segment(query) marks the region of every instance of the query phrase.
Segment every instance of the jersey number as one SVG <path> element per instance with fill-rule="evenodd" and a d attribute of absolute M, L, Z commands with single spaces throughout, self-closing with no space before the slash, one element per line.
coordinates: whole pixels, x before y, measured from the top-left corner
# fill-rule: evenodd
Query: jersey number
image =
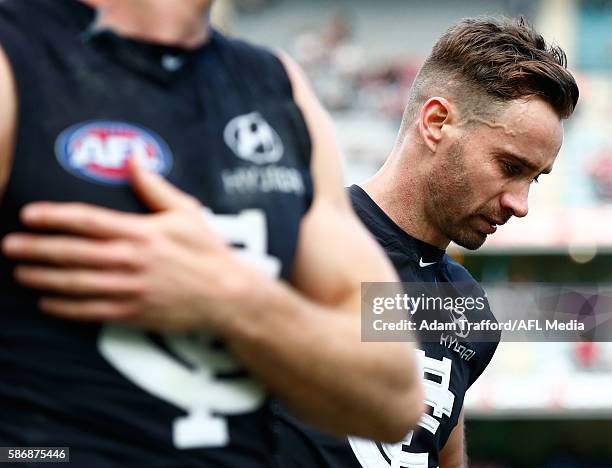
<path fill-rule="evenodd" d="M 432 434 L 436 434 L 443 414 L 450 418 L 455 397 L 449 389 L 452 365 L 452 360 L 445 357 L 441 360 L 429 357 L 421 350 L 416 350 L 417 358 L 423 375 L 425 395 L 425 403 L 432 408 L 433 415 L 423 414 L 418 424 Z M 354 453 L 362 467 L 369 468 L 428 468 L 428 453 L 410 453 L 410 446 L 414 432 L 410 431 L 404 440 L 396 444 L 384 444 L 361 438 L 349 437 L 349 442 Z M 436 380 L 427 378 L 427 374 L 435 376 Z"/>

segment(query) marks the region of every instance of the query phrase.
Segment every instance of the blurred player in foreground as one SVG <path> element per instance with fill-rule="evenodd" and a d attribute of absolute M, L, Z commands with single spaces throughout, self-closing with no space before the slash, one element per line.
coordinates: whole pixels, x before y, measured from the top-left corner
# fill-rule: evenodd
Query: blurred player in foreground
<path fill-rule="evenodd" d="M 550 172 L 562 143 L 563 134 L 562 121 L 572 114 L 578 99 L 578 89 L 573 77 L 567 70 L 565 54 L 560 48 L 547 46 L 543 38 L 523 21 L 476 18 L 463 20 L 449 29 L 438 41 L 415 79 L 394 148 L 383 167 L 361 186 L 353 185 L 349 190 L 357 214 L 382 245 L 403 282 L 451 283 L 457 297 L 471 297 L 474 290 L 482 290 L 468 272 L 444 252 L 451 241 L 472 250 L 480 247 L 491 234 L 513 216 L 527 216 L 529 188 L 540 176 Z M 284 466 L 360 467 L 455 468 L 467 466 L 464 432 L 463 402 L 466 391 L 482 373 L 492 358 L 499 340 L 499 332 L 476 336 L 465 333 L 465 327 L 456 335 L 442 333 L 438 342 L 422 341 L 418 353 L 423 369 L 426 410 L 417 429 L 398 444 L 385 444 L 357 438 L 339 441 L 309 430 L 288 415 L 282 430 Z M 477 323 L 483 320 L 495 320 L 487 304 L 485 310 L 469 310 L 452 318 Z"/>
<path fill-rule="evenodd" d="M 2 249 L 8 257 L 27 261 L 13 271 L 22 288 L 10 280 L 15 263 L 2 261 L 0 349 L 0 439 L 3 446 L 71 446 L 74 466 L 270 467 L 277 442 L 267 396 L 269 389 L 301 417 L 330 432 L 398 441 L 416 423 L 422 411 L 422 396 L 412 346 L 404 343 L 360 343 L 360 281 L 393 281 L 397 278 L 386 257 L 355 217 L 342 185 L 337 151 L 329 119 L 316 100 L 296 66 L 289 59 L 215 33 L 208 25 L 208 0 L 8 0 L 0 3 L 0 165 L 2 234 L 30 229 L 30 233 L 5 236 Z M 42 200 L 87 202 L 83 204 L 30 203 Z M 57 235 L 41 235 L 40 230 L 62 232 Z M 157 174 L 166 175 L 183 193 Z M 46 291 L 42 298 L 30 288 Z"/>

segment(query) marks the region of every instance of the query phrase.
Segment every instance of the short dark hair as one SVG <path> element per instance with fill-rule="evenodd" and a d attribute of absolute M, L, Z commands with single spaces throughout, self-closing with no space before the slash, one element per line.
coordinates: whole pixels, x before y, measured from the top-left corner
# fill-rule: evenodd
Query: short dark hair
<path fill-rule="evenodd" d="M 415 79 L 402 126 L 407 124 L 406 120 L 414 117 L 416 111 L 436 89 L 454 89 L 460 103 L 482 111 L 483 99 L 501 104 L 517 99 L 538 96 L 551 105 L 561 119 L 568 118 L 574 110 L 578 100 L 579 92 L 575 79 L 567 69 L 567 58 L 561 47 L 548 45 L 542 36 L 523 18 L 517 19 L 481 17 L 463 19 L 448 29 L 436 43 Z"/>

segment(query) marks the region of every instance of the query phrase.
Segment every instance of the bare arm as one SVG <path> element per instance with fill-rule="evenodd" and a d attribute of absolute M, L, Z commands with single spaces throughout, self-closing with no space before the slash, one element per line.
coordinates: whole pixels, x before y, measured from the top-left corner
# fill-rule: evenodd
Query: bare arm
<path fill-rule="evenodd" d="M 236 356 L 298 415 L 324 429 L 339 434 L 352 434 L 384 441 L 398 441 L 416 424 L 422 412 L 423 400 L 411 343 L 362 343 L 360 333 L 360 281 L 394 281 L 396 277 L 384 254 L 353 215 L 341 183 L 338 154 L 335 146 L 331 124 L 296 69 L 287 64 L 297 95 L 311 129 L 314 149 L 312 169 L 316 193 L 310 212 L 303 218 L 291 286 L 264 276 L 238 258 L 201 216 L 201 205 L 157 176 L 134 168 L 133 186 L 138 194 L 157 213 L 145 215 L 130 214 L 86 205 L 45 203 L 27 207 L 21 217 L 28 226 L 67 232 L 73 236 L 10 235 L 3 244 L 4 252 L 15 258 L 56 266 L 21 266 L 15 270 L 17 279 L 28 286 L 51 292 L 41 303 L 42 310 L 64 317 L 85 320 L 117 320 L 156 330 L 211 329 L 222 335 Z"/>
<path fill-rule="evenodd" d="M 291 408 L 304 418 L 337 433 L 374 434 L 386 440 L 401 438 L 420 416 L 422 408 L 421 395 L 413 358 L 413 347 L 408 343 L 362 343 L 360 337 L 360 294 L 362 281 L 396 281 L 396 276 L 384 253 L 354 215 L 343 187 L 338 153 L 331 121 L 310 90 L 296 65 L 284 56 L 283 61 L 292 80 L 296 100 L 302 109 L 310 130 L 313 147 L 312 171 L 316 195 L 310 210 L 302 221 L 299 244 L 292 276 L 292 284 L 308 298 L 301 297 L 289 290 L 278 290 L 277 314 L 256 312 L 251 320 L 241 321 L 248 329 L 235 331 L 227 335 L 234 352 L 267 382 L 273 386 Z"/>
<path fill-rule="evenodd" d="M 465 443 L 464 416 L 464 410 L 462 410 L 456 426 L 451 433 L 447 442 L 444 446 L 440 453 L 440 468 L 463 468 L 467 467 L 467 455 Z"/>
<path fill-rule="evenodd" d="M 14 140 L 16 125 L 17 101 L 16 90 L 12 70 L 8 58 L 0 46 L 0 199 L 1 201 L 9 177 L 12 164 Z"/>

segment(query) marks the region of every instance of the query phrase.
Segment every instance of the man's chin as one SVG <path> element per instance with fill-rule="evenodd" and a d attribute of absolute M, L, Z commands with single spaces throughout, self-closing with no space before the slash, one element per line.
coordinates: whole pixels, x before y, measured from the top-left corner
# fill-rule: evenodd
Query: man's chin
<path fill-rule="evenodd" d="M 467 235 L 463 234 L 461 235 L 450 238 L 456 244 L 460 246 L 469 250 L 477 250 L 483 245 L 487 238 L 487 234 L 477 231 L 474 232 Z"/>

